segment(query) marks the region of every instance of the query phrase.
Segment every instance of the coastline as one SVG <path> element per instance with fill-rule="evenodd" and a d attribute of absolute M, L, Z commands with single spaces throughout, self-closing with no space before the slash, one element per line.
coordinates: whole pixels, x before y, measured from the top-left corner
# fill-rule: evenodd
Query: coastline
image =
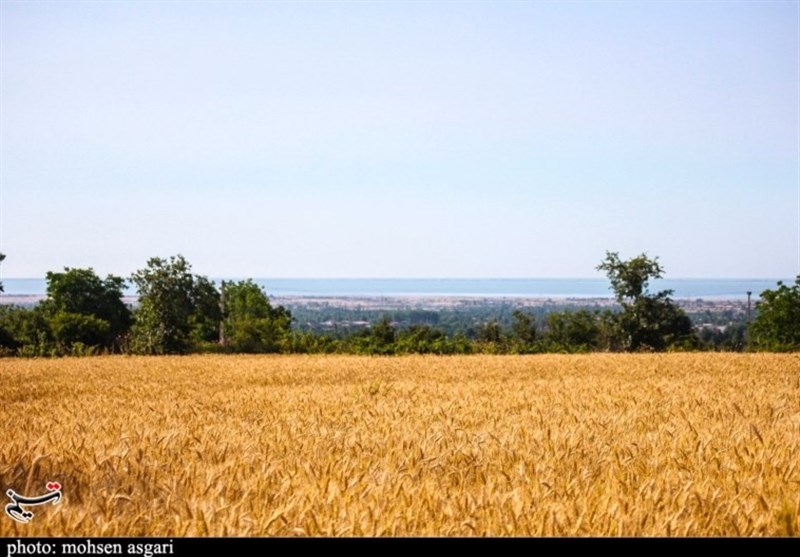
<path fill-rule="evenodd" d="M 299 307 L 310 309 L 339 308 L 370 310 L 406 310 L 410 309 L 431 310 L 447 310 L 474 307 L 491 307 L 512 306 L 522 308 L 537 308 L 550 306 L 605 309 L 614 307 L 617 303 L 611 296 L 561 296 L 455 295 L 424 295 L 401 295 L 379 296 L 374 295 L 302 296 L 270 296 L 270 302 L 275 305 L 282 305 L 288 308 Z M 677 305 L 685 310 L 693 312 L 706 311 L 745 311 L 748 301 L 739 297 L 709 297 L 683 298 L 672 298 Z M 13 305 L 31 307 L 45 299 L 45 295 L 10 295 L 2 294 L 0 298 L 0 305 Z M 134 296 L 124 296 L 123 301 L 129 305 L 135 305 L 138 297 Z"/>

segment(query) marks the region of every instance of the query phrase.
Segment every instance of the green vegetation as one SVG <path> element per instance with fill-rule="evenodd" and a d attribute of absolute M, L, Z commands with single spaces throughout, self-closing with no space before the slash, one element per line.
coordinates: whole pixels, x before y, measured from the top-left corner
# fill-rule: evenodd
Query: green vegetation
<path fill-rule="evenodd" d="M 47 274 L 47 298 L 32 308 L 0 306 L 0 354 L 30 357 L 104 353 L 181 354 L 206 351 L 237 353 L 339 353 L 381 355 L 408 354 L 508 354 L 691 350 L 800 350 L 800 280 L 792 287 L 779 283 L 777 289 L 764 291 L 749 335 L 743 313 L 730 309 L 723 313 L 706 311 L 689 316 L 670 298 L 672 291 L 648 292 L 649 281 L 662 277 L 664 271 L 657 258 L 650 259 L 644 254 L 623 261 L 617 253 L 609 252 L 597 268 L 606 272 L 617 302 L 613 307 L 549 305 L 522 310 L 509 301 L 440 310 L 405 309 L 392 312 L 357 308 L 326 307 L 289 309 L 272 304 L 266 292 L 250 279 L 216 285 L 206 277 L 193 274 L 190 265 L 180 254 L 168 259 L 154 258 L 128 279 L 139 294 L 134 308 L 125 304 L 123 294 L 127 280 L 111 275 L 102 280 L 92 269 L 71 269 Z"/>
<path fill-rule="evenodd" d="M 0 355 L 16 355 L 26 357 L 49 356 L 59 355 L 56 351 L 52 337 L 51 326 L 44 312 L 41 304 L 33 308 L 5 306 L 0 306 Z"/>
<path fill-rule="evenodd" d="M 135 321 L 131 331 L 129 350 L 134 353 L 145 354 L 181 354 L 191 352 L 203 343 L 213 341 L 217 333 L 221 315 L 219 292 L 207 278 L 193 275 L 189 263 L 180 255 L 168 259 L 152 258 L 147 262 L 147 267 L 134 273 L 131 279 L 138 289 L 139 305 L 135 312 Z"/>
<path fill-rule="evenodd" d="M 223 325 L 225 347 L 231 352 L 262 353 L 291 352 L 292 341 L 291 334 L 291 313 L 281 306 L 272 307 L 265 292 L 251 280 L 224 283 L 225 308 Z"/>
<path fill-rule="evenodd" d="M 651 295 L 647 289 L 649 280 L 663 277 L 663 269 L 658 262 L 658 258 L 649 259 L 644 253 L 627 261 L 622 261 L 616 252 L 607 252 L 605 260 L 596 268 L 606 272 L 617 301 L 623 309 L 610 320 L 611 332 L 610 337 L 613 348 L 625 351 L 661 351 L 675 347 L 692 348 L 697 345 L 690 319 L 671 300 L 672 291 L 666 290 Z"/>
<path fill-rule="evenodd" d="M 72 269 L 66 268 L 63 273 L 47 272 L 47 299 L 43 302 L 42 307 L 52 326 L 53 338 L 59 353 L 72 353 L 91 346 L 114 350 L 119 347 L 119 340 L 127 331 L 133 322 L 130 310 L 121 300 L 125 282 L 122 278 L 110 275 L 103 280 L 98 277 L 92 269 Z"/>
<path fill-rule="evenodd" d="M 2 308 L 0 315 L 0 350 L 26 356 L 81 355 L 104 351 L 117 351 L 120 347 L 120 340 L 132 324 L 130 309 L 122 301 L 123 279 L 110 275 L 104 280 L 99 278 L 92 269 L 66 269 L 61 273 L 47 272 L 47 298 L 33 309 L 17 308 Z"/>
<path fill-rule="evenodd" d="M 792 286 L 788 286 L 782 282 L 778 282 L 776 289 L 762 292 L 760 301 L 757 305 L 758 314 L 751 327 L 750 338 L 752 346 L 759 350 L 780 351 L 795 351 L 800 350 L 800 275 Z"/>
<path fill-rule="evenodd" d="M 555 312 L 547 315 L 547 332 L 545 348 L 549 351 L 556 352 L 584 352 L 600 350 L 609 345 L 608 331 L 610 331 L 614 318 L 612 313 L 591 312 L 583 309 L 572 312 Z"/>

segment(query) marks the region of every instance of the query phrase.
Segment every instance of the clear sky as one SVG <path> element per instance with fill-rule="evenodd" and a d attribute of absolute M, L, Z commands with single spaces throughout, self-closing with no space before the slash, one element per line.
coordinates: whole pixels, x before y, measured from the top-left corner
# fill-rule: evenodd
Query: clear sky
<path fill-rule="evenodd" d="M 595 268 L 607 250 L 659 256 L 669 277 L 793 277 L 800 272 L 800 89 L 798 2 L 240 2 L 3 2 L 0 8 L 2 97 L 0 230 L 4 277 L 39 277 L 68 265 L 127 276 L 153 256 L 185 255 L 198 273 L 222 277 L 600 277 Z"/>

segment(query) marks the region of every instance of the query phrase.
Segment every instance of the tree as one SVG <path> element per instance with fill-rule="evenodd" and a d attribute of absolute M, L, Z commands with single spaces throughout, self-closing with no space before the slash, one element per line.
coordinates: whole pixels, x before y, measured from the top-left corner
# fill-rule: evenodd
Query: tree
<path fill-rule="evenodd" d="M 392 318 L 388 315 L 382 315 L 380 319 L 363 332 L 363 336 L 357 337 L 357 352 L 378 355 L 387 355 L 394 354 L 396 350 L 395 342 L 396 338 L 396 331 L 392 323 Z"/>
<path fill-rule="evenodd" d="M 535 319 L 533 315 L 517 309 L 512 312 L 511 332 L 508 349 L 513 353 L 520 354 L 526 354 L 535 352 L 537 348 L 535 344 L 537 335 Z"/>
<path fill-rule="evenodd" d="M 32 308 L 18 306 L 0 305 L 0 353 L 13 354 L 24 356 L 47 356 L 54 355 L 53 335 L 51 329 L 51 323 L 40 304 Z"/>
<path fill-rule="evenodd" d="M 110 335 L 110 326 L 108 322 L 92 315 L 60 312 L 50 316 L 49 320 L 51 329 L 55 340 L 55 353 L 65 355 L 85 355 L 95 353 L 99 347 L 106 346 Z"/>
<path fill-rule="evenodd" d="M 396 354 L 398 350 L 398 344 L 396 343 L 398 336 L 390 315 L 384 314 L 374 323 L 350 336 L 345 338 L 343 345 L 344 349 L 358 354 L 381 355 L 387 355 Z"/>
<path fill-rule="evenodd" d="M 662 278 L 664 271 L 656 258 L 651 259 L 642 254 L 626 261 L 621 260 L 617 252 L 606 252 L 606 257 L 596 269 L 606 272 L 617 301 L 621 307 L 612 324 L 613 330 L 611 335 L 614 348 L 630 351 L 649 350 L 661 351 L 675 346 L 688 347 L 695 346 L 697 342 L 690 319 L 670 298 L 672 291 L 667 289 L 652 295 L 647 291 L 650 279 Z"/>
<path fill-rule="evenodd" d="M 800 350 L 800 275 L 798 275 L 793 286 L 788 286 L 779 280 L 776 290 L 766 290 L 760 294 L 761 299 L 756 305 L 757 314 L 751 325 L 749 336 L 749 344 L 754 348 L 759 350 L 792 351 Z"/>
<path fill-rule="evenodd" d="M 416 353 L 420 354 L 429 353 L 446 353 L 448 348 L 446 335 L 442 331 L 427 324 L 414 324 L 397 334 L 396 344 L 398 353 Z"/>
<path fill-rule="evenodd" d="M 492 319 L 481 326 L 478 331 L 478 339 L 483 342 L 488 343 L 499 344 L 503 339 L 503 335 L 502 328 L 496 319 Z"/>
<path fill-rule="evenodd" d="M 5 254 L 0 253 L 0 264 L 6 258 Z M 0 283 L 0 293 L 4 292 L 4 287 L 1 281 Z"/>
<path fill-rule="evenodd" d="M 390 315 L 383 315 L 375 324 L 370 326 L 371 336 L 375 339 L 379 346 L 391 346 L 395 341 L 396 333 L 395 329 L 392 325 L 392 321 Z"/>
<path fill-rule="evenodd" d="M 47 282 L 47 298 L 43 303 L 43 309 L 49 317 L 56 342 L 62 352 L 70 352 L 71 345 L 78 343 L 88 346 L 101 346 L 107 348 L 113 348 L 120 337 L 127 332 L 132 322 L 131 312 L 123 301 L 124 279 L 109 274 L 105 279 L 100 279 L 92 269 L 65 268 L 64 273 L 48 272 L 46 276 Z"/>
<path fill-rule="evenodd" d="M 291 327 L 292 317 L 290 312 L 281 306 L 273 307 L 263 289 L 251 280 L 224 283 L 225 311 L 224 321 L 227 341 L 230 349 L 236 352 L 281 352 L 289 349 L 291 345 Z"/>
<path fill-rule="evenodd" d="M 204 277 L 194 276 L 191 272 L 191 266 L 181 254 L 167 259 L 155 257 L 148 260 L 147 267 L 134 273 L 130 278 L 137 288 L 139 296 L 139 305 L 134 314 L 135 322 L 132 328 L 131 349 L 135 352 L 150 354 L 186 353 L 197 347 L 200 342 L 208 340 L 210 336 L 210 323 L 218 324 L 221 318 L 219 306 L 219 294 L 213 284 Z"/>
<path fill-rule="evenodd" d="M 192 341 L 197 344 L 217 342 L 219 336 L 219 325 L 223 318 L 220 302 L 220 293 L 212 282 L 204 276 L 193 276 L 194 281 L 192 295 L 193 310 L 189 317 Z"/>
<path fill-rule="evenodd" d="M 547 315 L 547 332 L 545 337 L 546 345 L 549 350 L 572 352 L 582 352 L 599 349 L 601 345 L 603 328 L 603 316 L 598 312 L 591 312 L 585 309 L 575 311 L 553 312 Z"/>
<path fill-rule="evenodd" d="M 524 344 L 532 344 L 536 339 L 536 327 L 534 319 L 530 314 L 515 309 L 512 314 L 513 319 L 512 330 L 512 334 L 515 339 Z"/>
<path fill-rule="evenodd" d="M 635 300 L 646 294 L 650 279 L 662 278 L 664 270 L 658 262 L 658 258 L 650 259 L 644 253 L 627 261 L 622 261 L 617 252 L 606 252 L 606 257 L 596 269 L 605 271 L 615 293 L 617 301 L 621 303 L 626 300 Z"/>

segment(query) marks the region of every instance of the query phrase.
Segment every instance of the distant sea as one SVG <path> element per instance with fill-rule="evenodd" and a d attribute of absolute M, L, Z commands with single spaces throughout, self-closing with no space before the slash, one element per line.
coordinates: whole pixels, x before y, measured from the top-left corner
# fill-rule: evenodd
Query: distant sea
<path fill-rule="evenodd" d="M 497 297 L 590 298 L 612 297 L 608 281 L 604 279 L 271 279 L 253 279 L 272 296 L 342 297 L 377 296 Z M 652 282 L 649 289 L 653 292 L 672 288 L 674 298 L 733 299 L 745 299 L 749 290 L 756 299 L 763 290 L 776 288 L 777 279 L 667 279 Z M 46 281 L 42 279 L 2 279 L 7 296 L 43 296 L 46 292 Z M 126 294 L 135 296 L 135 290 L 129 289 Z M 789 279 L 783 279 L 788 285 L 794 282 Z M 221 279 L 214 279 L 218 285 Z"/>

